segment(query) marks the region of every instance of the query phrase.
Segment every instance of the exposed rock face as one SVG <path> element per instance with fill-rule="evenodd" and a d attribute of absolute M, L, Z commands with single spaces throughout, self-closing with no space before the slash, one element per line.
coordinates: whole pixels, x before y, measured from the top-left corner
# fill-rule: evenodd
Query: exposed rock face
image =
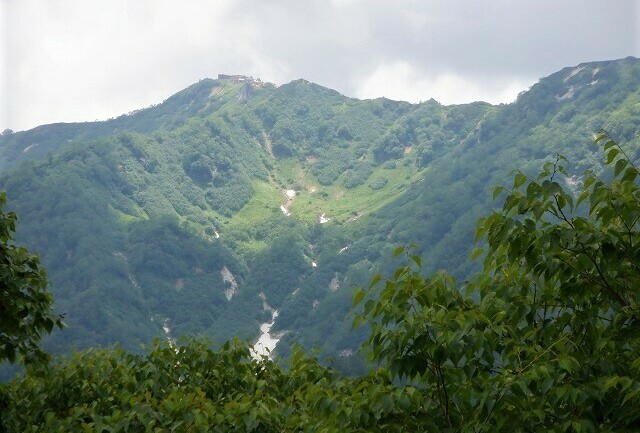
<path fill-rule="evenodd" d="M 222 278 L 225 283 L 229 283 L 229 287 L 225 289 L 225 295 L 228 301 L 230 301 L 237 290 L 238 285 L 233 275 L 225 265 L 221 271 Z"/>
<path fill-rule="evenodd" d="M 332 292 L 334 292 L 338 290 L 340 286 L 339 283 L 339 274 L 336 272 L 334 275 L 334 276 L 330 282 L 329 286 L 329 290 Z"/>
<path fill-rule="evenodd" d="M 245 82 L 244 83 L 238 94 L 236 98 L 238 102 L 244 102 L 248 100 L 251 92 L 251 85 L 249 81 Z"/>
<path fill-rule="evenodd" d="M 564 93 L 555 95 L 556 99 L 559 101 L 563 101 L 571 99 L 575 97 L 577 93 L 591 86 L 597 85 L 599 81 L 596 77 L 601 68 L 597 67 L 593 68 L 589 66 L 578 66 L 570 71 L 563 79 L 562 81 L 565 86 Z"/>

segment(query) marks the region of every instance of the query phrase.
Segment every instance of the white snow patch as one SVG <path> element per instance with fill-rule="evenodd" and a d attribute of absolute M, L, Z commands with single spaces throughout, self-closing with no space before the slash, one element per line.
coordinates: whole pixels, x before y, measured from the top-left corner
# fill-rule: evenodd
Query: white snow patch
<path fill-rule="evenodd" d="M 346 358 L 352 356 L 353 354 L 353 349 L 349 348 L 348 348 L 341 351 L 340 351 L 338 356 L 342 358 Z"/>
<path fill-rule="evenodd" d="M 164 331 L 166 337 L 169 343 L 170 347 L 174 348 L 175 344 L 175 340 L 171 335 L 171 330 L 169 324 L 169 318 L 164 318 L 163 321 L 163 325 L 162 327 Z"/>
<path fill-rule="evenodd" d="M 135 279 L 130 271 L 128 271 L 128 275 L 127 273 L 128 278 L 131 283 L 136 289 L 140 289 L 140 285 L 138 283 Z M 129 268 L 129 264 L 128 259 L 123 253 L 119 251 L 115 251 L 114 253 L 113 251 L 113 255 L 120 258 L 124 260 L 127 265 L 127 268 Z"/>
<path fill-rule="evenodd" d="M 138 282 L 134 279 L 133 275 L 129 272 L 128 274 L 128 278 L 131 283 L 136 289 L 140 289 L 140 286 Z"/>
<path fill-rule="evenodd" d="M 216 231 L 214 229 L 214 234 L 216 239 L 220 238 L 220 234 Z"/>
<path fill-rule="evenodd" d="M 38 143 L 34 143 L 26 147 L 22 150 L 22 154 L 25 154 L 35 147 L 39 146 L 38 145 Z"/>
<path fill-rule="evenodd" d="M 286 203 L 281 205 L 280 209 L 285 216 L 290 216 L 291 214 L 292 213 L 288 210 L 296 196 L 296 191 L 292 189 L 284 190 L 284 194 L 286 198 Z"/>
<path fill-rule="evenodd" d="M 280 336 L 273 336 L 269 333 L 272 326 L 273 326 L 278 315 L 278 311 L 276 309 L 272 314 L 272 321 L 263 323 L 260 327 L 261 334 L 258 340 L 254 345 L 250 355 L 255 359 L 260 360 L 264 355 L 272 359 L 272 353 L 280 340 Z"/>
<path fill-rule="evenodd" d="M 266 356 L 272 359 L 272 353 L 283 334 L 275 335 L 271 335 L 270 331 L 275 322 L 275 321 L 278 316 L 278 310 L 275 309 L 268 304 L 264 293 L 260 292 L 259 296 L 263 303 L 263 309 L 271 313 L 271 321 L 260 325 L 261 335 L 251 350 L 251 355 L 254 359 L 259 360 L 264 356 Z"/>
<path fill-rule="evenodd" d="M 227 282 L 231 285 L 225 289 L 225 295 L 228 301 L 230 301 L 237 290 L 238 285 L 236 279 L 226 266 L 222 267 L 221 273 L 223 280 L 226 284 Z"/>
<path fill-rule="evenodd" d="M 314 261 L 311 262 L 312 267 L 315 267 L 313 268 L 317 267 L 317 263 Z"/>
<path fill-rule="evenodd" d="M 330 218 L 327 218 L 325 213 L 324 213 L 319 217 L 319 221 L 321 225 L 322 224 L 326 223 L 330 221 Z"/>

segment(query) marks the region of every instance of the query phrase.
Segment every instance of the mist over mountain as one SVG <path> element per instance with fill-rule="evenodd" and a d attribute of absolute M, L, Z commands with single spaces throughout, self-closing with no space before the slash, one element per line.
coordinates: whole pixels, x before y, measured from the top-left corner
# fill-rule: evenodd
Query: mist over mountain
<path fill-rule="evenodd" d="M 351 331 L 351 289 L 366 285 L 374 273 L 389 274 L 397 265 L 390 259 L 397 246 L 415 243 L 428 271 L 446 268 L 462 280 L 477 269 L 467 258 L 473 246 L 475 221 L 492 208 L 491 186 L 506 182 L 515 168 L 531 174 L 559 153 L 569 158 L 571 174 L 563 180 L 570 188 L 580 184 L 579 174 L 587 167 L 603 167 L 597 149 L 591 145 L 593 133 L 604 126 L 637 162 L 640 143 L 640 60 L 630 57 L 622 60 L 586 63 L 564 69 L 541 80 L 511 104 L 491 105 L 483 102 L 445 106 L 434 100 L 413 104 L 385 99 L 356 100 L 302 79 L 278 87 L 250 77 L 228 76 L 200 81 L 155 106 L 102 122 L 48 125 L 0 136 L 0 188 L 7 191 L 10 207 L 19 214 L 18 242 L 37 252 L 45 265 L 58 312 L 65 313 L 68 327 L 45 342 L 54 352 L 115 343 L 134 350 L 154 337 L 171 338 L 202 333 L 220 343 L 233 336 L 256 342 L 262 324 L 274 321 L 269 333 L 279 340 L 275 352 L 286 356 L 291 343 L 319 347 L 324 355 L 334 355 L 345 369 L 363 337 L 363 330 Z"/>

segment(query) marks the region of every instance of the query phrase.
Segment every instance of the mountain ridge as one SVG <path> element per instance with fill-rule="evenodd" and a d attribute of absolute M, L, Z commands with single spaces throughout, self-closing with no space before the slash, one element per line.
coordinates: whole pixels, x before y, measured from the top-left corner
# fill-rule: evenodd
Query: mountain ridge
<path fill-rule="evenodd" d="M 170 324 L 172 336 L 201 333 L 221 341 L 233 335 L 254 340 L 261 324 L 272 319 L 259 294 L 279 313 L 271 332 L 285 333 L 276 350 L 285 356 L 292 341 L 309 347 L 321 341 L 324 355 L 353 352 L 364 335 L 349 332 L 350 287 L 367 284 L 374 272 L 388 273 L 396 266 L 390 256 L 397 245 L 417 242 L 428 272 L 445 266 L 462 279 L 475 269 L 465 258 L 473 245 L 473 223 L 491 208 L 489 187 L 507 180 L 513 168 L 531 172 L 560 151 L 577 163 L 571 174 L 599 164 L 595 150 L 585 147 L 594 131 L 603 126 L 620 130 L 634 153 L 638 148 L 640 62 L 633 57 L 617 61 L 583 63 L 543 78 L 511 104 L 495 105 L 480 102 L 446 106 L 432 99 L 417 105 L 385 99 L 358 100 L 301 79 L 279 87 L 256 87 L 244 102 L 236 99 L 244 84 L 204 79 L 155 106 L 112 121 L 113 129 L 91 123 L 78 133 L 74 126 L 54 126 L 0 137 L 0 187 L 8 191 L 9 202 L 21 218 L 17 238 L 38 253 L 47 268 L 59 311 L 68 313 L 70 327 L 46 343 L 55 351 L 118 342 L 133 349 L 154 336 L 165 336 L 164 323 Z M 230 284 L 226 268 L 238 285 L 231 300 L 225 296 Z M 30 137 L 43 137 L 41 145 L 21 153 L 32 144 Z M 122 130 L 128 123 L 137 130 Z"/>

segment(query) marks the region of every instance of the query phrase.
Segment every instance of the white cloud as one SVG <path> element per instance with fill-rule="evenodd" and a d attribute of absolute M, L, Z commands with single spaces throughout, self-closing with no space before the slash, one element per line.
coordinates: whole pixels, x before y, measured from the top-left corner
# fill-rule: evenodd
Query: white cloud
<path fill-rule="evenodd" d="M 369 97 L 378 96 L 415 101 L 432 97 L 444 103 L 465 102 L 478 99 L 496 102 L 509 100 L 541 76 L 580 62 L 640 55 L 636 0 L 619 0 L 602 9 L 600 0 L 539 0 L 475 2 L 456 0 L 302 0 L 187 0 L 179 2 L 172 0 L 0 0 L 0 128 L 24 129 L 51 122 L 103 119 L 159 102 L 200 79 L 223 73 L 247 74 L 280 84 L 301 77 L 352 96 Z M 615 23 L 615 31 L 605 31 L 609 23 Z"/>
<path fill-rule="evenodd" d="M 5 129 L 8 124 L 6 120 L 9 116 L 9 88 L 7 62 L 8 58 L 7 48 L 8 48 L 7 44 L 4 42 L 8 40 L 8 19 L 5 8 L 4 3 L 0 2 L 0 131 Z"/>
<path fill-rule="evenodd" d="M 475 101 L 483 101 L 495 104 L 511 102 L 515 100 L 519 92 L 533 84 L 535 79 L 528 81 L 511 77 L 488 77 L 466 76 L 454 73 L 442 73 L 431 76 L 426 76 L 406 62 L 397 63 L 380 65 L 371 75 L 363 79 L 356 91 L 356 97 L 370 99 L 384 96 L 391 99 L 408 101 L 416 103 L 427 100 L 432 98 L 446 105 L 467 103 Z"/>

